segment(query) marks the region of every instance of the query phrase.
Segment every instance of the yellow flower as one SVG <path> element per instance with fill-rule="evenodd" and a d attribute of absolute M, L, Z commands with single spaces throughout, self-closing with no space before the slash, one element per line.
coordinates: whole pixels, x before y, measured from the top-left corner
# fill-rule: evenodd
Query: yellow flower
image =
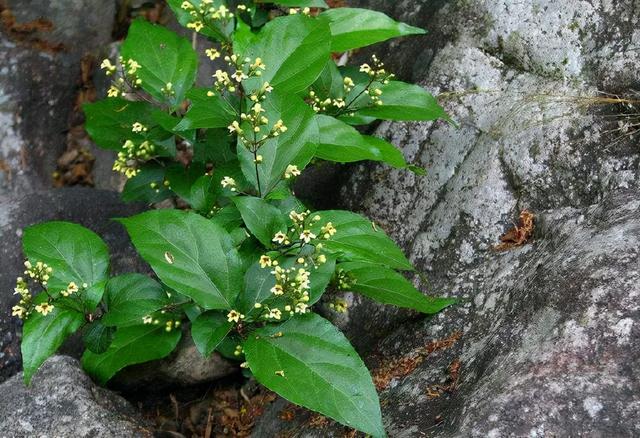
<path fill-rule="evenodd" d="M 280 296 L 284 294 L 284 291 L 282 286 L 278 284 L 277 284 L 273 287 L 272 287 L 270 291 L 275 295 L 278 296 Z"/>
<path fill-rule="evenodd" d="M 26 315 L 26 310 L 24 307 L 17 305 L 12 307 L 12 316 L 15 316 L 21 319 L 23 319 Z"/>
<path fill-rule="evenodd" d="M 287 235 L 282 232 L 277 232 L 272 240 L 273 242 L 281 244 L 285 243 L 287 240 Z"/>
<path fill-rule="evenodd" d="M 295 165 L 290 165 L 286 168 L 285 173 L 285 179 L 290 179 L 293 177 L 299 176 L 301 173 L 297 166 Z"/>
<path fill-rule="evenodd" d="M 309 230 L 304 230 L 300 235 L 300 239 L 306 243 L 310 243 L 312 239 L 316 239 L 314 238 L 318 237 Z"/>
<path fill-rule="evenodd" d="M 273 319 L 280 320 L 281 318 L 282 313 L 279 309 L 275 308 L 277 309 L 271 309 L 268 315 L 268 317 Z"/>
<path fill-rule="evenodd" d="M 228 322 L 234 322 L 238 323 L 241 319 L 244 319 L 245 315 L 244 315 L 239 312 L 235 310 L 232 310 L 227 314 Z"/>
<path fill-rule="evenodd" d="M 223 188 L 229 187 L 231 191 L 235 191 L 236 189 L 236 182 L 233 178 L 226 176 L 221 180 L 221 184 Z"/>
<path fill-rule="evenodd" d="M 139 122 L 135 122 L 132 126 L 132 132 L 139 133 L 148 131 L 148 128 L 143 125 L 143 124 Z"/>
<path fill-rule="evenodd" d="M 332 236 L 337 232 L 336 228 L 333 226 L 332 222 L 328 222 L 326 225 L 321 228 L 321 232 L 324 238 L 328 239 Z"/>
<path fill-rule="evenodd" d="M 214 48 L 210 48 L 205 50 L 205 54 L 209 57 L 209 59 L 213 61 L 221 56 L 220 52 Z"/>
<path fill-rule="evenodd" d="M 272 260 L 269 256 L 265 255 L 262 255 L 259 261 L 261 268 L 264 268 L 272 266 Z"/>
<path fill-rule="evenodd" d="M 35 306 L 35 310 L 39 313 L 45 316 L 52 312 L 54 310 L 54 306 L 53 305 L 46 302 L 44 302 L 40 304 Z"/>

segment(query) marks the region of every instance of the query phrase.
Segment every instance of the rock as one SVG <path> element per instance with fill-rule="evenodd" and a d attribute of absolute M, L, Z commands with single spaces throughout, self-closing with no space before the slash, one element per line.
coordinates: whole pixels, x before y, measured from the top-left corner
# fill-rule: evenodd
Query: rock
<path fill-rule="evenodd" d="M 204 358 L 198 351 L 193 342 L 189 330 L 184 330 L 183 336 L 175 351 L 168 357 L 161 360 L 128 367 L 117 374 L 109 385 L 127 391 L 153 388 L 154 391 L 207 383 L 226 377 L 238 371 L 238 366 L 225 359 L 215 352 L 209 358 Z"/>
<path fill-rule="evenodd" d="M 144 207 L 136 203 L 127 205 L 121 202 L 117 193 L 85 188 L 65 188 L 39 192 L 28 195 L 0 197 L 0 237 L 3 243 L 0 252 L 2 263 L 0 273 L 0 380 L 4 380 L 20 369 L 20 335 L 19 320 L 10 316 L 10 310 L 17 300 L 13 293 L 16 278 L 23 270 L 23 260 L 21 241 L 22 230 L 30 225 L 50 220 L 62 220 L 76 222 L 93 230 L 107 242 L 111 252 L 112 274 L 131 272 L 147 272 L 148 268 L 136 254 L 123 227 L 110 219 L 134 215 L 142 211 Z M 75 355 L 79 354 L 76 348 Z"/>
<path fill-rule="evenodd" d="M 517 3 L 501 0 L 391 2 L 362 0 L 350 3 L 367 7 L 379 6 L 395 17 L 429 29 L 430 36 L 395 41 L 357 55 L 364 60 L 371 52 L 385 53 L 388 69 L 441 95 L 441 101 L 459 125 L 459 129 L 443 123 L 381 123 L 375 133 L 401 147 L 409 161 L 428 169 L 425 177 L 373 164 L 356 165 L 340 193 L 342 206 L 366 214 L 397 241 L 428 280 L 414 279 L 417 286 L 429 294 L 459 297 L 461 303 L 430 319 L 348 294 L 351 306 L 348 316 L 335 319 L 378 376 L 397 359 L 414 357 L 424 346 L 447 345 L 416 361 L 406 376 L 390 374 L 381 391 L 383 414 L 390 437 L 428 436 L 634 436 L 640 434 L 638 384 L 638 306 L 640 259 L 640 152 L 628 122 L 638 110 L 637 104 L 602 99 L 602 90 L 632 96 L 630 89 L 640 81 L 637 52 L 639 14 L 636 1 L 613 2 L 572 0 L 560 3 L 542 0 Z M 533 243 L 499 253 L 493 248 L 525 208 L 536 214 Z M 279 421 L 276 407 L 262 419 L 254 436 L 270 436 L 285 428 L 295 436 L 331 436 L 327 429 L 310 429 L 306 413 L 287 425 Z M 458 332 L 463 333 L 458 341 L 430 344 Z"/>
<path fill-rule="evenodd" d="M 0 436 L 15 437 L 35 436 L 42 437 L 112 437 L 116 438 L 135 437 L 152 437 L 151 431 L 128 402 L 116 394 L 97 386 L 82 371 L 77 360 L 64 356 L 54 356 L 48 360 L 34 377 L 29 388 L 23 384 L 22 372 L 3 383 L 0 387 L 3 396 L 0 399 Z"/>
<path fill-rule="evenodd" d="M 86 54 L 95 54 L 110 41 L 115 11 L 114 2 L 93 0 L 57 0 L 44 2 L 33 0 L 6 0 L 0 8 L 3 16 L 3 31 L 0 35 L 0 58 L 6 60 L 0 69 L 0 192 L 20 193 L 50 187 L 56 159 L 65 150 L 67 133 L 79 90 L 81 74 L 81 59 Z"/>

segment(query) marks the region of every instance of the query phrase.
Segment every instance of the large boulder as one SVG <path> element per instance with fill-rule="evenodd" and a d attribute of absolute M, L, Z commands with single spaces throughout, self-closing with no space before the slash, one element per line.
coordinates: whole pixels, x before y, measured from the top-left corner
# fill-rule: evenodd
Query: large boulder
<path fill-rule="evenodd" d="M 0 382 L 20 370 L 20 324 L 18 319 L 11 317 L 11 308 L 18 299 L 13 294 L 16 277 L 24 271 L 21 238 L 23 229 L 31 225 L 50 220 L 59 220 L 75 222 L 91 229 L 103 238 L 110 248 L 111 260 L 111 273 L 116 274 L 130 272 L 145 272 L 149 269 L 136 254 L 123 227 L 111 218 L 124 217 L 141 212 L 145 207 L 138 204 L 125 204 L 120 201 L 118 193 L 85 188 L 68 188 L 43 191 L 27 195 L 15 196 L 0 196 L 0 238 L 3 242 L 0 252 L 2 263 L 0 271 Z"/>
<path fill-rule="evenodd" d="M 461 303 L 429 319 L 349 294 L 350 313 L 336 319 L 373 370 L 380 388 L 385 423 L 390 436 L 573 436 L 633 436 L 640 433 L 637 417 L 640 413 L 638 347 L 640 256 L 640 150 L 627 124 L 638 112 L 637 103 L 616 101 L 612 93 L 626 93 L 640 82 L 638 42 L 640 17 L 637 1 L 550 1 L 514 2 L 498 0 L 392 2 L 357 0 L 351 4 L 384 9 L 394 17 L 430 29 L 429 37 L 408 39 L 376 48 L 403 79 L 417 82 L 436 93 L 459 126 L 442 123 L 381 123 L 375 133 L 400 146 L 410 161 L 427 169 L 425 177 L 378 165 L 357 165 L 341 192 L 342 205 L 367 215 L 399 242 L 427 280 L 416 277 L 415 284 L 429 294 L 459 297 Z M 497 252 L 499 236 L 512 227 L 524 209 L 535 214 L 534 233 L 527 245 Z M 305 414 L 288 424 L 278 420 L 277 407 L 267 414 L 254 435 L 270 435 L 283 428 L 297 435 L 327 436 L 327 429 L 311 430 Z M 372 51 L 362 51 L 356 59 L 365 59 Z"/>
<path fill-rule="evenodd" d="M 2 18 L 0 25 L 0 58 L 3 62 L 0 72 L 0 193 L 9 192 L 17 193 L 50 187 L 56 160 L 65 149 L 67 141 L 67 132 L 74 124 L 70 119 L 74 111 L 81 83 L 81 59 L 88 54 L 97 55 L 110 40 L 115 14 L 115 3 L 111 1 L 87 0 L 54 0 L 45 2 L 37 0 L 4 0 L 0 6 Z"/>
<path fill-rule="evenodd" d="M 83 373 L 77 360 L 64 356 L 54 356 L 48 360 L 34 377 L 29 387 L 23 385 L 22 372 L 0 385 L 0 437 L 25 437 L 29 436 L 48 437 L 100 437 L 108 438 L 149 437 L 153 436 L 150 428 L 129 403 L 118 395 L 97 386 Z"/>

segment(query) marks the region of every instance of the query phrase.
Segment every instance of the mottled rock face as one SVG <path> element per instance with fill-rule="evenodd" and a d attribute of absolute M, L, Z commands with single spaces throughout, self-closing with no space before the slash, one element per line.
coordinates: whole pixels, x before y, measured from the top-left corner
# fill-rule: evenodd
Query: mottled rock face
<path fill-rule="evenodd" d="M 393 377 L 381 391 L 383 414 L 390 437 L 438 436 L 632 436 L 640 433 L 640 402 L 638 385 L 640 264 L 640 148 L 636 139 L 619 128 L 638 107 L 605 102 L 602 91 L 630 96 L 639 83 L 638 56 L 640 11 L 638 1 L 537 1 L 473 0 L 442 2 L 360 0 L 351 4 L 383 10 L 396 18 L 430 29 L 430 36 L 390 43 L 376 50 L 402 78 L 417 82 L 436 93 L 460 127 L 441 123 L 381 123 L 375 133 L 401 147 L 409 160 L 427 169 L 426 178 L 376 165 L 357 166 L 340 193 L 344 206 L 367 215 L 399 242 L 428 280 L 414 279 L 426 293 L 459 297 L 460 304 L 428 320 L 348 294 L 352 306 L 348 317 L 334 317 L 375 372 L 397 360 L 415 357 L 419 349 L 460 331 L 461 338 L 447 348 L 436 349 L 406 373 Z M 525 208 L 537 215 L 532 243 L 499 253 L 493 247 Z M 297 435 L 327 436 L 328 430 L 310 428 L 303 415 L 292 423 L 278 422 L 275 408 L 263 421 L 256 436 L 286 429 Z M 460 362 L 456 388 L 439 389 L 452 383 L 449 366 Z"/>
<path fill-rule="evenodd" d="M 84 374 L 76 360 L 65 356 L 54 356 L 48 360 L 34 377 L 30 387 L 23 385 L 21 373 L 0 385 L 1 396 L 0 401 L 0 436 L 15 437 L 37 436 L 42 437 L 102 437 L 109 438 L 150 437 L 152 434 L 143 420 L 138 417 L 132 406 L 122 398 L 97 386 Z"/>
<path fill-rule="evenodd" d="M 111 219 L 129 216 L 142 211 L 142 206 L 133 204 L 127 205 L 121 202 L 117 193 L 85 188 L 70 188 L 46 191 L 11 197 L 0 197 L 0 238 L 2 242 L 0 249 L 0 258 L 2 262 L 0 272 L 0 382 L 20 370 L 20 331 L 18 318 L 11 317 L 11 307 L 18 301 L 13 292 L 16 277 L 24 270 L 21 238 L 24 227 L 50 220 L 59 220 L 76 222 L 94 231 L 104 239 L 110 248 L 111 260 L 111 272 L 115 274 L 131 272 L 144 272 L 149 269 L 137 256 L 123 227 Z M 66 352 L 79 354 L 79 350 Z"/>
<path fill-rule="evenodd" d="M 7 8 L 2 15 L 10 14 L 16 23 L 14 28 L 0 29 L 0 57 L 3 61 L 0 71 L 0 193 L 39 189 L 51 186 L 51 174 L 55 168 L 55 160 L 65 148 L 66 138 L 80 83 L 80 62 L 83 55 L 97 52 L 110 41 L 115 11 L 115 2 L 90 0 L 57 0 L 51 1 L 25 0 L 5 0 Z M 43 17 L 50 21 L 51 29 L 46 25 L 36 25 L 33 32 L 16 32 L 24 25 Z"/>

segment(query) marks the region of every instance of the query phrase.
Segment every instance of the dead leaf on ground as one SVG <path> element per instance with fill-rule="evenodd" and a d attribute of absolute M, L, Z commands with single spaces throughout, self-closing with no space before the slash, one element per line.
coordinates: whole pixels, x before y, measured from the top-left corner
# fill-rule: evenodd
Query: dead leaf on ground
<path fill-rule="evenodd" d="M 502 251 L 521 246 L 530 241 L 534 231 L 534 221 L 535 217 L 533 213 L 527 210 L 523 210 L 520 214 L 519 223 L 500 237 L 501 243 L 495 246 L 495 250 Z"/>
<path fill-rule="evenodd" d="M 0 24 L 9 38 L 19 43 L 23 43 L 34 49 L 46 52 L 56 53 L 66 50 L 65 46 L 61 43 L 55 43 L 47 41 L 39 36 L 38 33 L 52 31 L 54 27 L 52 22 L 44 18 L 40 18 L 24 23 L 18 23 L 6 0 L 0 0 Z"/>

